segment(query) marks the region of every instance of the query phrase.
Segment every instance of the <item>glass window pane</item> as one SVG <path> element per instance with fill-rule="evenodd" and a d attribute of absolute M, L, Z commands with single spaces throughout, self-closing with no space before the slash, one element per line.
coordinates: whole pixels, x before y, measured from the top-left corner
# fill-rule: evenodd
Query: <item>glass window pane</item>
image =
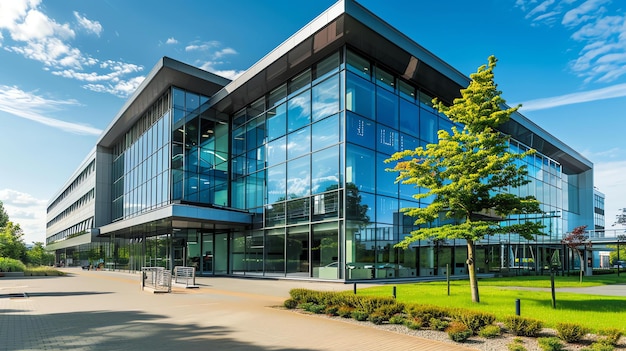
<path fill-rule="evenodd" d="M 377 133 L 378 137 L 377 142 L 377 150 L 386 154 L 391 155 L 399 150 L 399 133 L 395 130 L 386 126 L 382 125 L 377 125 Z"/>
<path fill-rule="evenodd" d="M 298 93 L 304 89 L 309 87 L 311 82 L 311 73 L 309 69 L 295 77 L 289 82 L 288 89 L 289 95 Z"/>
<path fill-rule="evenodd" d="M 173 101 L 173 107 L 180 110 L 184 110 L 185 108 L 185 91 L 178 88 L 174 88 L 172 89 Z"/>
<path fill-rule="evenodd" d="M 282 85 L 271 92 L 270 92 L 268 100 L 268 109 L 273 107 L 285 101 L 286 101 L 287 91 L 286 83 Z"/>
<path fill-rule="evenodd" d="M 285 273 L 285 232 L 283 228 L 280 229 L 266 230 L 265 253 L 266 253 L 265 262 L 265 273 Z"/>
<path fill-rule="evenodd" d="M 315 69 L 315 77 L 314 75 L 315 80 L 320 80 L 334 73 L 338 72 L 340 63 L 339 51 L 316 64 Z"/>
<path fill-rule="evenodd" d="M 393 166 L 384 162 L 389 156 L 380 153 L 377 154 L 376 173 L 377 174 L 376 181 L 376 189 L 377 193 L 390 196 L 398 196 L 398 184 L 395 183 L 395 180 L 398 175 L 396 172 L 392 172 L 385 170 L 388 168 L 392 168 Z"/>
<path fill-rule="evenodd" d="M 398 96 L 393 93 L 383 89 L 377 89 L 377 110 L 376 119 L 378 122 L 397 129 L 398 127 Z"/>
<path fill-rule="evenodd" d="M 312 221 L 319 221 L 334 218 L 338 218 L 341 210 L 340 193 L 342 193 L 338 191 L 337 191 L 320 194 L 315 195 L 311 198 L 312 204 Z"/>
<path fill-rule="evenodd" d="M 419 146 L 419 140 L 415 137 L 408 135 L 400 134 L 400 136 L 399 151 L 412 150 L 413 150 Z"/>
<path fill-rule="evenodd" d="M 268 111 L 267 116 L 267 131 L 269 140 L 273 140 L 286 134 L 286 104 L 283 104 Z"/>
<path fill-rule="evenodd" d="M 244 152 L 245 152 L 246 148 L 245 147 L 245 126 L 242 126 L 233 131 L 232 150 L 232 154 L 235 155 L 239 155 Z"/>
<path fill-rule="evenodd" d="M 349 50 L 348 49 L 346 60 L 348 70 L 355 73 L 360 76 L 365 78 L 369 80 L 371 76 L 371 69 L 370 64 L 368 60 L 360 56 Z"/>
<path fill-rule="evenodd" d="M 277 139 L 267 144 L 267 166 L 270 167 L 283 162 L 286 161 L 286 136 L 279 139 Z"/>
<path fill-rule="evenodd" d="M 340 141 L 339 136 L 339 126 L 338 115 L 334 115 L 313 124 L 312 129 L 312 150 L 315 151 L 337 143 Z"/>
<path fill-rule="evenodd" d="M 362 79 L 353 74 L 347 74 L 345 106 L 346 109 L 357 113 L 363 116 L 373 119 L 374 115 L 374 104 L 375 100 L 374 91 L 375 93 L 374 86 L 372 83 Z"/>
<path fill-rule="evenodd" d="M 288 132 L 296 130 L 310 123 L 311 113 L 311 102 L 310 89 L 298 95 L 289 99 L 288 104 Z"/>
<path fill-rule="evenodd" d="M 312 100 L 313 116 L 312 114 L 313 121 L 316 121 L 333 114 L 339 111 L 339 82 L 338 75 L 333 77 L 313 87 L 312 92 Z"/>
<path fill-rule="evenodd" d="M 293 159 L 306 154 L 310 153 L 311 137 L 311 127 L 309 126 L 296 131 L 292 133 L 288 134 L 287 153 L 287 159 Z"/>
<path fill-rule="evenodd" d="M 377 196 L 376 222 L 379 223 L 396 224 L 397 220 L 396 218 L 399 214 L 398 203 L 398 199 L 390 197 L 382 196 Z M 394 238 L 387 238 L 390 239 Z"/>
<path fill-rule="evenodd" d="M 285 163 L 280 165 L 268 168 L 267 178 L 268 196 L 268 203 L 271 204 L 280 201 L 284 201 L 286 198 L 286 167 Z"/>
<path fill-rule="evenodd" d="M 200 98 L 198 94 L 195 94 L 190 92 L 186 92 L 185 107 L 186 111 L 189 112 L 193 111 L 198 109 L 200 105 Z"/>
<path fill-rule="evenodd" d="M 353 184 L 359 190 L 373 192 L 375 191 L 375 173 L 372 168 L 375 163 L 374 151 L 348 144 L 346 154 L 346 188 L 348 188 L 349 184 Z"/>
<path fill-rule="evenodd" d="M 312 193 L 317 194 L 339 188 L 339 150 L 338 145 L 312 154 L 312 163 L 314 166 L 312 169 Z"/>
<path fill-rule="evenodd" d="M 287 224 L 291 224 L 304 223 L 309 222 L 310 218 L 310 198 L 303 198 L 295 200 L 288 201 L 286 206 L 287 208 Z"/>
<path fill-rule="evenodd" d="M 398 86 L 399 92 L 401 97 L 410 101 L 410 102 L 414 102 L 416 97 L 416 88 L 411 85 L 403 81 L 399 80 L 398 81 Z"/>
<path fill-rule="evenodd" d="M 287 195 L 289 199 L 310 195 L 310 180 L 311 176 L 310 165 L 310 157 L 306 156 L 298 159 L 292 160 L 288 163 L 287 170 Z"/>
<path fill-rule="evenodd" d="M 419 110 L 418 106 L 411 102 L 407 101 L 403 99 L 400 99 L 400 131 L 416 136 L 419 136 Z"/>
<path fill-rule="evenodd" d="M 395 80 L 394 76 L 390 73 L 384 70 L 379 67 L 376 67 L 375 72 L 376 72 L 375 76 L 376 84 L 379 86 L 391 91 L 395 91 Z"/>
<path fill-rule="evenodd" d="M 426 110 L 422 109 L 420 115 L 420 139 L 427 143 L 435 143 L 437 140 L 437 130 L 438 132 L 437 124 L 438 116 Z"/>
<path fill-rule="evenodd" d="M 335 221 L 330 223 L 316 224 L 312 226 L 311 253 L 311 264 L 313 268 L 313 277 L 325 279 L 337 279 L 340 265 L 338 261 L 339 253 L 339 236 L 338 225 Z"/>
<path fill-rule="evenodd" d="M 365 118 L 356 115 L 348 112 L 347 116 L 346 131 L 346 135 L 347 141 L 374 149 L 376 140 L 375 136 L 376 130 L 374 122 Z"/>
<path fill-rule="evenodd" d="M 286 221 L 285 214 L 285 202 L 280 202 L 265 206 L 264 210 L 265 220 L 265 226 L 268 227 L 279 225 L 284 225 Z"/>

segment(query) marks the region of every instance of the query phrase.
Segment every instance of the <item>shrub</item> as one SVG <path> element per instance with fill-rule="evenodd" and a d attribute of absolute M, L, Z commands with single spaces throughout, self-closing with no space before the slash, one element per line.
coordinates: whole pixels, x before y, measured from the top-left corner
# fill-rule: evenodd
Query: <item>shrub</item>
<path fill-rule="evenodd" d="M 283 304 L 285 308 L 290 309 L 295 309 L 298 305 L 297 301 L 291 298 L 286 300 L 285 300 Z"/>
<path fill-rule="evenodd" d="M 310 311 L 311 307 L 315 304 L 312 302 L 304 302 L 297 305 L 297 308 L 306 311 Z"/>
<path fill-rule="evenodd" d="M 449 326 L 449 322 L 445 320 L 434 317 L 430 319 L 428 324 L 431 329 L 439 331 L 443 331 Z"/>
<path fill-rule="evenodd" d="M 453 313 L 452 320 L 460 322 L 467 326 L 472 332 L 472 334 L 476 334 L 479 330 L 488 325 L 491 325 L 496 319 L 494 314 L 482 312 L 466 310 L 458 310 Z"/>
<path fill-rule="evenodd" d="M 404 325 L 408 328 L 414 330 L 418 330 L 422 328 L 423 324 L 423 321 L 419 318 L 410 317 L 406 319 L 405 318 Z"/>
<path fill-rule="evenodd" d="M 395 315 L 403 312 L 405 308 L 404 304 L 400 303 L 393 303 L 395 304 L 383 305 L 377 308 L 374 312 L 380 314 L 384 316 L 385 320 L 389 320 L 391 317 Z"/>
<path fill-rule="evenodd" d="M 309 311 L 316 314 L 320 314 L 325 312 L 327 306 L 318 304 L 313 304 L 309 307 Z"/>
<path fill-rule="evenodd" d="M 472 332 L 470 328 L 461 322 L 457 321 L 450 322 L 450 324 L 446 330 L 445 330 L 448 335 L 450 339 L 456 342 L 463 342 L 467 340 L 472 334 Z"/>
<path fill-rule="evenodd" d="M 389 323 L 392 324 L 404 324 L 406 318 L 404 315 L 400 314 L 396 314 L 389 319 Z"/>
<path fill-rule="evenodd" d="M 501 335 L 501 330 L 499 326 L 495 325 L 491 324 L 493 325 L 488 325 L 478 331 L 478 335 L 481 337 L 488 339 L 494 338 Z"/>
<path fill-rule="evenodd" d="M 397 304 L 396 300 L 392 297 L 386 297 L 364 296 L 358 296 L 358 298 L 354 300 L 354 306 L 356 309 L 364 311 L 370 314 L 383 306 L 390 305 L 395 305 Z"/>
<path fill-rule="evenodd" d="M 513 351 L 527 351 L 527 350 L 523 345 L 523 341 L 519 338 L 515 338 L 512 342 L 507 345 L 508 350 Z"/>
<path fill-rule="evenodd" d="M 386 318 L 386 316 L 379 312 L 375 312 L 371 314 L 370 314 L 368 318 L 368 320 L 374 324 L 379 325 L 383 324 L 389 318 Z"/>
<path fill-rule="evenodd" d="M 564 350 L 564 346 L 559 338 L 555 337 L 542 337 L 537 340 L 540 347 L 543 351 L 560 351 Z"/>
<path fill-rule="evenodd" d="M 354 310 L 354 308 L 346 306 L 340 306 L 338 310 L 337 311 L 337 315 L 343 318 L 351 318 L 352 313 Z"/>
<path fill-rule="evenodd" d="M 0 257 L 0 272 L 24 272 L 26 268 L 24 264 L 21 261 L 14 259 L 6 257 Z"/>
<path fill-rule="evenodd" d="M 617 345 L 622 335 L 622 334 L 621 330 L 614 328 L 608 328 L 606 329 L 602 329 L 598 331 L 598 334 L 602 336 L 603 337 L 599 340 L 603 342 L 603 343 L 607 343 L 614 346 Z"/>
<path fill-rule="evenodd" d="M 543 323 L 541 321 L 522 317 L 518 316 L 509 316 L 505 318 L 504 323 L 507 329 L 513 334 L 517 336 L 521 336 L 536 337 L 543 327 Z"/>
<path fill-rule="evenodd" d="M 557 323 L 556 328 L 555 328 L 557 332 L 557 336 L 563 340 L 569 343 L 575 343 L 581 341 L 584 337 L 589 331 L 589 329 L 580 325 L 572 323 Z"/>
<path fill-rule="evenodd" d="M 423 319 L 421 320 L 425 321 L 429 321 L 433 318 L 442 319 L 450 317 L 450 313 L 449 309 L 436 306 L 426 305 L 412 304 L 405 308 L 407 312 L 411 317 Z"/>
<path fill-rule="evenodd" d="M 327 306 L 324 312 L 328 315 L 333 316 L 337 316 L 338 314 L 339 307 L 335 305 L 331 306 Z"/>
<path fill-rule="evenodd" d="M 613 351 L 615 348 L 615 346 L 601 341 L 593 343 L 590 347 L 589 347 L 581 349 L 581 351 Z"/>
<path fill-rule="evenodd" d="M 363 310 L 356 309 L 352 311 L 351 316 L 354 319 L 358 321 L 364 321 L 368 319 L 369 315 L 369 313 L 368 312 Z"/>

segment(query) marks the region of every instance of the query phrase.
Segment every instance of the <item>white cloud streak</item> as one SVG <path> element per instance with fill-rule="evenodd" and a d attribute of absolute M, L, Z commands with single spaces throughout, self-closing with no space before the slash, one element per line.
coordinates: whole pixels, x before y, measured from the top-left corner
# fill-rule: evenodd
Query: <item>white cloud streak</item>
<path fill-rule="evenodd" d="M 92 21 L 83 16 L 81 16 L 78 12 L 74 11 L 73 13 L 80 27 L 84 28 L 87 32 L 93 33 L 98 36 L 102 33 L 103 29 L 102 25 L 97 21 Z"/>
<path fill-rule="evenodd" d="M 523 102 L 520 111 L 530 111 L 547 109 L 562 106 L 593 101 L 622 97 L 626 96 L 626 83 L 611 86 L 599 89 L 582 92 L 573 93 L 559 96 L 544 98 Z M 516 104 L 511 105 L 515 106 Z"/>
<path fill-rule="evenodd" d="M 57 76 L 89 82 L 84 88 L 96 91 L 109 93 L 123 98 L 129 96 L 137 86 L 136 82 L 143 80 L 142 76 L 132 76 L 143 70 L 142 66 L 118 61 L 106 60 L 102 61 L 82 52 L 77 48 L 72 46 L 70 42 L 76 38 L 76 33 L 69 23 L 60 24 L 40 10 L 40 0 L 16 0 L 14 1 L 0 1 L 0 39 L 5 50 L 21 55 L 26 58 L 40 62 L 44 65 L 44 69 Z M 103 31 L 102 25 L 97 21 L 91 20 L 77 12 L 73 12 L 77 22 L 77 28 L 99 36 Z M 8 42 L 2 32 L 7 31 L 12 41 Z M 97 85 L 98 89 L 90 89 Z"/>
<path fill-rule="evenodd" d="M 586 83 L 598 82 L 603 83 L 613 82 L 626 74 L 626 14 L 623 9 L 616 7 L 620 13 L 608 15 L 616 10 L 608 9 L 615 1 L 607 0 L 589 0 L 578 2 L 569 0 L 559 1 L 549 0 L 538 3 L 533 0 L 516 0 L 515 5 L 528 14 L 524 17 L 533 20 L 533 25 L 540 24 L 551 26 L 560 24 L 566 29 L 570 31 L 572 40 L 582 44 L 578 57 L 569 63 L 570 70 L 579 77 L 583 78 Z"/>
<path fill-rule="evenodd" d="M 53 100 L 42 97 L 30 92 L 25 92 L 14 86 L 8 86 L 0 85 L 0 110 L 17 117 L 30 120 L 45 125 L 71 133 L 83 135 L 100 135 L 102 130 L 86 125 L 63 121 L 45 116 L 46 113 L 67 105 L 79 105 L 75 100 Z"/>
<path fill-rule="evenodd" d="M 176 38 L 171 37 L 166 40 L 166 44 L 171 45 L 178 44 L 178 40 L 174 39 Z"/>

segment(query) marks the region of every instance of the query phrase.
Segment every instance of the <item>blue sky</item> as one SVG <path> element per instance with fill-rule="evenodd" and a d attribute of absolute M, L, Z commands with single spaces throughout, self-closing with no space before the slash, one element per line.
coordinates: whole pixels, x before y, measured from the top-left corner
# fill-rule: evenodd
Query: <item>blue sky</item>
<path fill-rule="evenodd" d="M 0 198 L 11 219 L 24 229 L 26 242 L 45 241 L 45 209 L 48 202 L 77 168 L 129 96 L 162 56 L 168 56 L 230 78 L 238 75 L 334 3 L 330 0 L 303 1 L 299 0 L 164 1 L 160 0 L 142 1 L 112 0 L 90 1 L 0 0 Z M 595 166 L 595 184 L 606 196 L 606 219 L 609 228 L 619 209 L 626 207 L 626 117 L 626 10 L 620 0 L 454 0 L 442 1 L 360 0 L 361 4 L 469 77 L 492 53 L 499 59 L 494 78 L 509 105 L 522 104 L 521 112 L 534 122 L 591 160 Z"/>

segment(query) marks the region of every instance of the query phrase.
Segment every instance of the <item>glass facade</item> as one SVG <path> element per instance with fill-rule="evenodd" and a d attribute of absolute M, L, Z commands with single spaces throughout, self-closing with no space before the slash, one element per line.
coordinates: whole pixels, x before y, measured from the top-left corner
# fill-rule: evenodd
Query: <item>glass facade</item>
<path fill-rule="evenodd" d="M 403 215 L 402 208 L 428 206 L 430 198 L 416 200 L 412 195 L 424 190 L 395 182 L 397 174 L 387 171 L 392 166 L 384 162 L 394 153 L 437 142 L 438 130 L 451 130 L 454 124 L 434 109 L 430 89 L 350 47 L 343 46 L 273 87 L 265 87 L 253 97 L 239 95 L 236 108 L 209 105 L 209 97 L 175 85 L 166 89 L 110 147 L 110 220 L 106 224 L 131 223 L 75 250 L 64 250 L 62 256 L 75 262 L 93 262 L 111 269 L 135 271 L 144 266 L 174 267 L 179 265 L 194 266 L 198 274 L 216 274 L 351 280 L 407 278 L 466 274 L 466 243 L 461 240 L 421 240 L 402 250 L 393 246 L 415 230 L 414 218 Z M 520 196 L 534 195 L 541 203 L 543 215 L 510 216 L 506 222 L 538 221 L 544 224 L 546 234 L 530 242 L 512 233 L 487 237 L 477 243 L 478 272 L 541 272 L 560 241 L 560 236 L 585 215 L 581 197 L 588 185 L 584 173 L 566 172 L 560 163 L 538 152 L 516 162 L 527 167 L 529 184 L 509 190 Z M 58 225 L 78 209 L 94 203 L 99 194 L 96 187 L 48 221 L 49 226 Z M 189 218 L 169 217 L 142 224 L 145 213 L 176 205 L 197 211 Z M 101 225 L 92 216 L 47 238 L 52 243 Z M 251 222 L 204 218 L 208 209 L 249 215 Z M 97 163 L 90 164 L 71 186 L 85 186 Z M 529 148 L 524 143 L 511 139 L 510 150 L 520 154 Z M 69 187 L 50 207 L 58 206 L 71 191 Z M 602 205 L 596 197 L 596 209 Z"/>

